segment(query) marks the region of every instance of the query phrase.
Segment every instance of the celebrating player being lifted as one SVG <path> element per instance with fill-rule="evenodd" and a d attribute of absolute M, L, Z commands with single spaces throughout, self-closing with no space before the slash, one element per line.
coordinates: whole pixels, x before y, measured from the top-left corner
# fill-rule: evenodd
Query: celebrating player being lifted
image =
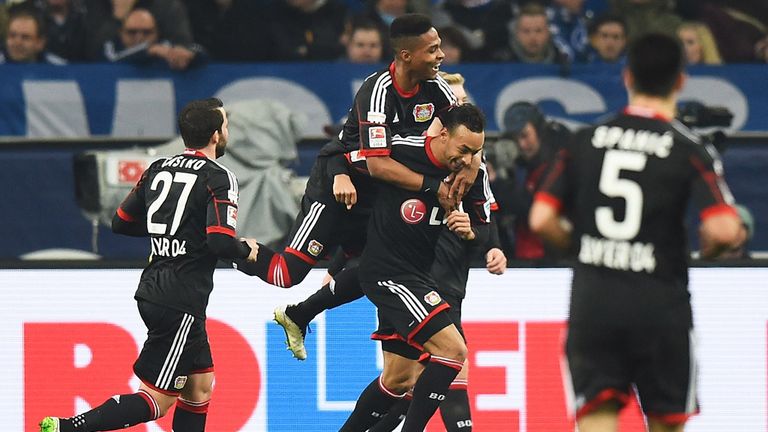
<path fill-rule="evenodd" d="M 370 209 L 372 181 L 368 175 L 349 174 L 345 165 L 337 156 L 359 150 L 362 141 L 368 143 L 372 152 L 385 153 L 368 164 L 369 175 L 412 191 L 424 191 L 439 197 L 445 207 L 455 207 L 475 179 L 480 163 L 479 156 L 456 176 L 450 191 L 442 179 L 414 172 L 385 154 L 392 137 L 419 136 L 429 127 L 436 115 L 458 102 L 447 83 L 437 74 L 444 55 L 440 48 L 440 39 L 429 18 L 419 14 L 407 14 L 394 20 L 390 29 L 390 36 L 396 52 L 394 60 L 389 67 L 368 77 L 358 91 L 340 136 L 323 147 L 313 166 L 302 202 L 302 207 L 289 236 L 290 242 L 281 254 L 261 244 L 257 263 L 236 262 L 238 269 L 248 274 L 257 276 L 268 283 L 286 288 L 301 282 L 317 261 L 340 245 L 351 255 L 359 255 L 365 240 L 364 234 Z M 366 127 L 374 124 L 382 126 L 374 129 Z"/>
<path fill-rule="evenodd" d="M 624 81 L 629 94 L 629 105 L 622 113 L 604 123 L 578 132 L 569 151 L 563 151 L 543 182 L 530 213 L 530 227 L 552 243 L 567 247 L 573 238 L 579 257 L 574 268 L 566 348 L 574 412 L 581 432 L 617 431 L 618 411 L 636 391 L 651 431 L 681 431 L 687 419 L 698 411 L 692 314 L 688 289 L 688 258 L 685 219 L 689 198 L 700 209 L 702 256 L 710 257 L 731 246 L 739 245 L 740 221 L 732 205 L 733 200 L 722 176 L 722 167 L 717 151 L 673 118 L 677 96 L 685 81 L 683 52 L 677 41 L 667 36 L 652 34 L 639 38 L 629 49 Z M 573 235 L 559 218 L 561 212 L 573 220 Z"/>
<path fill-rule="evenodd" d="M 96 408 L 70 418 L 46 417 L 40 424 L 40 432 L 82 432 L 115 430 L 158 419 L 176 403 L 172 426 L 175 431 L 204 431 L 214 377 L 212 356 L 206 329 L 206 309 L 213 286 L 213 274 L 218 258 L 255 260 L 258 250 L 256 240 L 239 241 L 235 234 L 237 217 L 238 185 L 234 174 L 216 161 L 225 151 L 228 135 L 228 121 L 221 100 L 212 98 L 190 102 L 179 114 L 179 127 L 186 149 L 182 154 L 153 162 L 118 209 L 112 223 L 113 232 L 133 236 L 150 236 L 152 248 L 150 263 L 142 273 L 135 296 L 141 317 L 148 329 L 147 339 L 132 369 L 141 382 L 137 393 L 113 396 Z"/>
<path fill-rule="evenodd" d="M 421 431 L 446 395 L 449 386 L 461 369 L 466 356 L 466 345 L 448 313 L 449 306 L 436 291 L 436 284 L 431 274 L 436 244 L 442 230 L 443 218 L 447 219 L 447 226 L 462 237 L 471 238 L 473 234 L 467 213 L 455 211 L 446 214 L 434 193 L 403 189 L 391 184 L 380 184 L 368 229 L 368 240 L 359 265 L 359 279 L 364 293 L 378 308 L 379 327 L 373 337 L 381 341 L 384 354 L 384 370 L 362 393 L 353 412 L 341 431 L 366 431 L 413 387 L 413 397 L 402 431 Z M 439 179 L 466 166 L 483 147 L 485 118 L 477 107 L 467 104 L 452 108 L 440 116 L 443 126 L 438 136 L 407 137 L 402 144 L 392 139 L 392 144 L 383 148 L 367 145 L 359 152 L 368 158 L 368 164 L 381 155 L 389 155 L 414 170 Z M 423 351 L 432 356 L 420 376 L 418 360 Z M 364 132 L 369 133 L 382 125 L 363 125 Z M 337 284 L 342 283 L 346 270 L 339 274 Z"/>

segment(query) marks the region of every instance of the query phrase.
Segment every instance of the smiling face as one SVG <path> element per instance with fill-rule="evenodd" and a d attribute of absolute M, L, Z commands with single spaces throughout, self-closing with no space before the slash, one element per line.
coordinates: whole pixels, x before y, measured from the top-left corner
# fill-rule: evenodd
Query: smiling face
<path fill-rule="evenodd" d="M 457 125 L 452 132 L 445 128 L 441 131 L 441 138 L 446 140 L 445 151 L 441 162 L 445 165 L 452 171 L 459 171 L 470 164 L 473 156 L 477 153 L 482 150 L 484 143 L 484 132 L 473 132 L 463 125 Z"/>
<path fill-rule="evenodd" d="M 432 28 L 417 38 L 413 38 L 414 41 L 409 48 L 405 50 L 404 58 L 409 66 L 415 77 L 421 80 L 434 79 L 437 75 L 440 66 L 445 56 L 440 47 L 441 41 L 436 29 Z"/>

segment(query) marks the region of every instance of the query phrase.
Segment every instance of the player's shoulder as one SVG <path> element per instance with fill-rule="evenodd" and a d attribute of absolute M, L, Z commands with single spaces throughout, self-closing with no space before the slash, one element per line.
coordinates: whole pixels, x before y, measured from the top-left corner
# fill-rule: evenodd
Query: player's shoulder
<path fill-rule="evenodd" d="M 435 94 L 444 96 L 451 105 L 458 104 L 458 100 L 451 89 L 449 84 L 445 80 L 442 76 L 438 75 L 435 78 L 424 81 L 423 84 L 428 91 Z"/>
<path fill-rule="evenodd" d="M 383 90 L 392 85 L 392 77 L 389 68 L 380 70 L 369 75 L 364 79 L 363 83 L 358 91 L 358 94 L 363 93 L 370 94 L 377 90 Z"/>

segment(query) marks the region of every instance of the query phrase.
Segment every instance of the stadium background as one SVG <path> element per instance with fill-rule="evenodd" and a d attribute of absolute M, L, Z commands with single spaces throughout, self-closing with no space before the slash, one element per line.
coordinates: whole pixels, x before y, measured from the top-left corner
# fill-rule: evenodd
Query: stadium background
<path fill-rule="evenodd" d="M 305 176 L 320 142 L 322 126 L 342 119 L 356 88 L 372 67 L 324 63 L 307 65 L 213 65 L 179 74 L 123 66 L 75 65 L 64 68 L 37 66 L 3 66 L 0 96 L 0 178 L 6 186 L 0 206 L 0 281 L 1 341 L 0 404 L 6 431 L 29 431 L 42 415 L 72 413 L 102 402 L 112 392 L 136 387 L 129 369 L 144 334 L 131 299 L 138 277 L 138 269 L 114 270 L 114 266 L 138 266 L 147 253 L 147 241 L 117 237 L 101 228 L 97 241 L 103 260 L 84 262 L 31 262 L 17 260 L 24 253 L 54 248 L 91 250 L 93 229 L 75 202 L 73 157 L 88 150 L 125 148 L 163 142 L 176 133 L 174 121 L 176 110 L 192 98 L 219 95 L 227 103 L 251 97 L 276 99 L 307 115 L 306 137 L 300 145 L 296 171 Z M 219 376 L 211 410 L 211 431 L 336 430 L 348 413 L 357 394 L 380 367 L 376 345 L 367 339 L 376 318 L 367 300 L 321 316 L 309 338 L 310 359 L 299 364 L 284 351 L 282 331 L 270 322 L 273 306 L 301 298 L 318 287 L 322 272 L 316 270 L 295 290 L 279 290 L 229 270 L 218 271 L 211 307 L 211 329 Z M 477 270 L 471 276 L 465 313 L 474 363 L 469 384 L 478 431 L 570 431 L 558 357 L 568 299 L 567 269 L 515 269 L 498 278 Z M 759 260 L 728 268 L 696 268 L 692 288 L 700 345 L 702 414 L 691 422 L 688 431 L 768 431 L 768 295 L 765 290 L 766 270 Z M 724 159 L 727 177 L 737 199 L 753 210 L 757 228 L 752 250 L 768 251 L 766 183 L 768 96 L 764 66 L 696 67 L 682 99 L 729 107 L 736 115 Z M 450 68 L 465 75 L 470 97 L 488 113 L 491 129 L 496 131 L 505 107 L 522 98 L 539 102 L 547 114 L 574 124 L 591 121 L 622 106 L 626 98 L 615 67 L 573 66 L 565 78 L 560 68 L 513 65 L 469 65 Z M 636 410 L 624 417 L 624 431 L 640 431 Z M 167 421 L 133 430 L 152 432 L 171 430 Z M 84 267 L 64 271 L 57 267 Z"/>

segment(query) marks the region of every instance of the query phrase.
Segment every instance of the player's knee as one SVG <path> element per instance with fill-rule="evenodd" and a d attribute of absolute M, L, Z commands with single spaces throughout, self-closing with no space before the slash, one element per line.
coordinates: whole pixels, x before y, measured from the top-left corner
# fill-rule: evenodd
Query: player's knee
<path fill-rule="evenodd" d="M 413 388 L 418 377 L 409 370 L 398 370 L 394 371 L 385 369 L 382 373 L 381 380 L 382 385 L 388 390 L 396 394 L 404 394 Z"/>
<path fill-rule="evenodd" d="M 466 344 L 461 340 L 455 340 L 440 346 L 431 353 L 432 355 L 449 359 L 454 360 L 455 362 L 463 364 L 467 357 L 468 350 Z"/>

